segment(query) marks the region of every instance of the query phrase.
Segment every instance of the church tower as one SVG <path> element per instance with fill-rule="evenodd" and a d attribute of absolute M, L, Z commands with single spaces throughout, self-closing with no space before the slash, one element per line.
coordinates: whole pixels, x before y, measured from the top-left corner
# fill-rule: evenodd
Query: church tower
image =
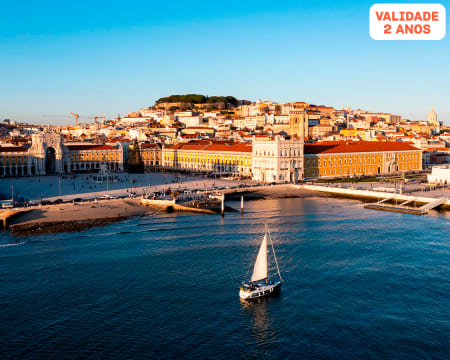
<path fill-rule="evenodd" d="M 430 112 L 427 117 L 427 121 L 430 125 L 434 125 L 438 126 L 439 124 L 437 120 L 437 115 L 433 108 L 432 108 Z"/>

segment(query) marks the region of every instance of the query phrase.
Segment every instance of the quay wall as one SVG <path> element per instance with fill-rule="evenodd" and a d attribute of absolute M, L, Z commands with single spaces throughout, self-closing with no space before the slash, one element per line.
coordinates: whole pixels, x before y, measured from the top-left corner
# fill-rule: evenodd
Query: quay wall
<path fill-rule="evenodd" d="M 147 199 L 141 198 L 141 205 L 148 206 L 166 211 L 172 210 L 175 211 L 185 211 L 190 212 L 207 213 L 214 214 L 218 212 L 210 209 L 204 208 L 200 208 L 185 206 L 177 203 L 173 200 L 159 200 Z"/>
<path fill-rule="evenodd" d="M 146 199 L 142 198 L 141 200 L 141 204 L 147 206 L 164 209 L 165 210 L 168 208 L 166 207 L 172 206 L 172 208 L 175 204 L 175 201 L 173 200 L 162 200 Z"/>

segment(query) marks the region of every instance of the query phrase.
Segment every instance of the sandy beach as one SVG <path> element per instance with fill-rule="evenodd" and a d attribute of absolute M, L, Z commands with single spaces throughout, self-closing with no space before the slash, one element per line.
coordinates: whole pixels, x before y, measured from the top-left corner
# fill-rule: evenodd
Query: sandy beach
<path fill-rule="evenodd" d="M 11 231 L 17 235 L 25 235 L 67 231 L 80 231 L 95 226 L 102 225 L 113 222 L 120 221 L 133 216 L 142 216 L 146 214 L 156 212 L 157 210 L 140 205 L 140 198 L 130 199 L 104 200 L 95 202 L 89 202 L 72 204 L 72 203 L 45 206 L 32 208 L 32 211 L 22 214 L 10 220 L 9 225 Z"/>

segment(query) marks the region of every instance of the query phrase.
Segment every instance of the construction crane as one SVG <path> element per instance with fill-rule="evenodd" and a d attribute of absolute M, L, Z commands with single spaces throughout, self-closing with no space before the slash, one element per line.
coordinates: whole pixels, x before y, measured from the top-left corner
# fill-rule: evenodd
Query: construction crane
<path fill-rule="evenodd" d="M 97 119 L 101 118 L 101 119 L 105 120 L 105 116 L 97 116 L 95 117 L 94 118 L 94 122 L 97 123 Z"/>
<path fill-rule="evenodd" d="M 76 119 L 76 126 L 78 126 L 78 120 L 80 116 L 79 114 L 72 112 L 69 113 L 73 115 L 74 115 Z"/>
<path fill-rule="evenodd" d="M 99 125 L 98 127 L 97 119 L 98 119 L 102 118 L 101 119 L 105 120 L 105 116 L 95 116 L 94 118 L 95 134 L 96 142 L 98 142 L 98 133 Z"/>

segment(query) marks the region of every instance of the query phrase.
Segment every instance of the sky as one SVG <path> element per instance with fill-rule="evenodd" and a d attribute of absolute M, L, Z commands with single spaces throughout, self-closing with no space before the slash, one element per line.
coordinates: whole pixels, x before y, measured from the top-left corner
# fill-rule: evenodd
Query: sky
<path fill-rule="evenodd" d="M 0 23 L 0 121 L 5 118 L 28 123 L 63 124 L 73 121 L 70 111 L 89 117 L 97 116 L 116 117 L 153 105 L 158 98 L 174 94 L 196 93 L 207 95 L 229 95 L 254 101 L 258 99 L 282 102 L 301 101 L 340 108 L 344 105 L 374 111 L 395 113 L 412 120 L 423 120 L 433 106 L 440 119 L 450 126 L 450 35 L 439 41 L 375 41 L 369 37 L 369 8 L 376 2 L 362 1 L 252 1 L 116 1 L 26 1 L 2 2 L 2 19 Z M 440 3 L 449 9 L 450 1 Z"/>

